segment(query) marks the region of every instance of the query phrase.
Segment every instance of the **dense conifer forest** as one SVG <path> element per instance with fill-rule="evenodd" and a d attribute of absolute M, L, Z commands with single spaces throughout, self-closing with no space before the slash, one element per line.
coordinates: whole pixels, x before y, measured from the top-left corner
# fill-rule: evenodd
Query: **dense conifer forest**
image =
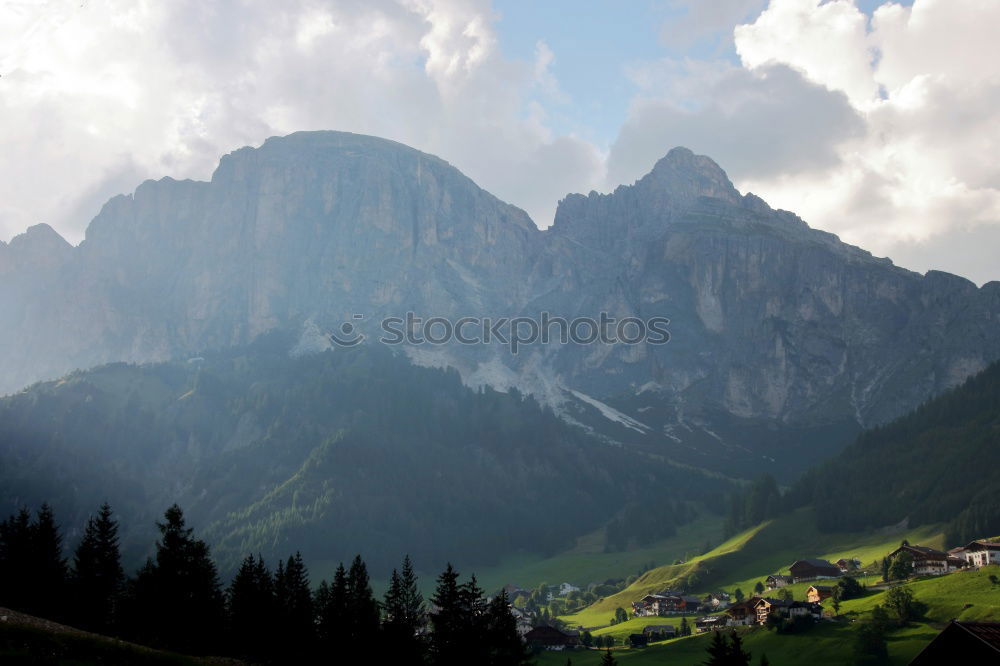
<path fill-rule="evenodd" d="M 883 427 L 868 430 L 834 459 L 810 471 L 795 485 L 786 498 L 790 506 L 814 504 L 820 529 L 832 531 L 859 531 L 894 525 L 906 519 L 910 525 L 945 523 L 949 525 L 948 543 L 957 544 L 973 539 L 1000 533 L 1000 363 L 995 363 L 960 386 L 924 404 L 915 411 Z"/>
<path fill-rule="evenodd" d="M 341 563 L 331 580 L 314 586 L 301 554 L 297 552 L 271 567 L 259 555 L 246 555 L 233 579 L 225 587 L 206 543 L 195 536 L 177 504 L 167 509 L 157 526 L 155 553 L 134 575 L 127 575 L 121 564 L 117 521 L 107 503 L 89 519 L 71 558 L 64 557 L 63 537 L 50 506 L 45 503 L 34 515 L 25 508 L 0 523 L 0 605 L 107 635 L 186 654 L 228 655 L 256 663 L 357 663 L 377 657 L 378 663 L 454 666 L 471 663 L 498 666 L 526 664 L 530 660 L 503 590 L 488 598 L 473 575 L 464 581 L 450 563 L 439 577 L 432 599 L 424 601 L 409 556 L 391 574 L 390 586 L 380 601 L 374 596 L 366 563 L 359 554 L 346 567 Z"/>

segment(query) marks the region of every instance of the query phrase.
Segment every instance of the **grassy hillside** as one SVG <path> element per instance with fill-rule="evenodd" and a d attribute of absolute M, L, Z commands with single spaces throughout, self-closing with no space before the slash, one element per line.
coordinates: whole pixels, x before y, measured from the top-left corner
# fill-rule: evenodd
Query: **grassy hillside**
<path fill-rule="evenodd" d="M 178 666 L 214 664 L 235 666 L 244 662 L 227 658 L 193 657 L 165 652 L 104 636 L 83 631 L 43 619 L 0 607 L 0 663 L 7 665 L 67 665 L 79 666 L 105 664 L 127 664 L 141 666 Z"/>
<path fill-rule="evenodd" d="M 485 589 L 492 590 L 511 583 L 530 589 L 543 583 L 556 584 L 567 582 L 580 586 L 609 579 L 627 578 L 648 567 L 649 563 L 660 563 L 689 557 L 695 545 L 717 540 L 722 528 L 722 517 L 705 513 L 693 522 L 678 528 L 675 536 L 660 540 L 649 546 L 618 552 L 604 552 L 604 530 L 598 530 L 578 539 L 574 548 L 547 558 L 524 554 L 508 558 L 498 565 L 476 571 L 477 577 Z"/>
<path fill-rule="evenodd" d="M 603 599 L 580 612 L 563 618 L 569 623 L 585 627 L 604 627 L 618 606 L 629 609 L 632 602 L 649 593 L 656 593 L 669 588 L 682 589 L 698 594 L 721 590 L 732 591 L 738 586 L 749 596 L 755 582 L 773 573 L 787 572 L 787 567 L 797 559 L 819 557 L 833 561 L 842 557 L 856 557 L 866 564 L 871 563 L 896 547 L 904 537 L 914 543 L 938 547 L 943 547 L 943 535 L 939 527 L 927 526 L 889 535 L 855 534 L 824 535 L 819 532 L 811 509 L 805 508 L 766 522 L 738 534 L 716 548 L 683 564 L 662 566 L 649 571 L 620 593 Z M 801 599 L 807 585 L 793 588 Z"/>
<path fill-rule="evenodd" d="M 924 618 L 892 633 L 887 638 L 890 663 L 901 666 L 908 663 L 940 630 L 951 619 L 987 621 L 1000 621 L 1000 587 L 990 582 L 989 575 L 1000 575 L 1000 567 L 993 566 L 979 571 L 958 572 L 946 576 L 926 579 L 908 583 L 916 598 L 928 605 L 928 610 Z M 824 622 L 803 634 L 779 634 L 760 628 L 748 631 L 745 643 L 757 662 L 761 654 L 766 654 L 771 664 L 778 666 L 801 664 L 804 654 L 808 654 L 810 666 L 850 666 L 853 662 L 851 647 L 857 620 L 863 619 L 876 604 L 884 604 L 885 591 L 877 591 L 863 598 L 844 602 L 841 609 L 841 618 L 834 622 Z M 707 657 L 705 650 L 710 641 L 709 635 L 676 639 L 644 649 L 632 650 L 616 647 L 614 654 L 619 663 L 628 666 L 667 664 L 682 666 L 701 664 Z M 543 653 L 536 659 L 539 666 L 563 666 L 569 656 L 575 666 L 599 664 L 603 650 L 566 653 Z M 639 618 L 617 626 L 596 631 L 595 635 L 611 634 L 619 639 L 647 625 L 664 623 L 677 624 L 679 619 L 669 618 Z"/>

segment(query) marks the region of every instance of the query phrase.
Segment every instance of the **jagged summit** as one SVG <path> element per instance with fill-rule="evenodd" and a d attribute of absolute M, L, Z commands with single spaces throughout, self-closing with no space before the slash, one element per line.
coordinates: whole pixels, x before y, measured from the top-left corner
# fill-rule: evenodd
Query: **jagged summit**
<path fill-rule="evenodd" d="M 674 147 L 656 163 L 649 173 L 636 182 L 636 187 L 642 190 L 644 195 L 665 198 L 676 204 L 689 204 L 699 197 L 707 197 L 721 200 L 738 205 L 741 201 L 741 197 L 723 169 L 713 160 L 706 156 L 696 154 L 686 147 Z"/>

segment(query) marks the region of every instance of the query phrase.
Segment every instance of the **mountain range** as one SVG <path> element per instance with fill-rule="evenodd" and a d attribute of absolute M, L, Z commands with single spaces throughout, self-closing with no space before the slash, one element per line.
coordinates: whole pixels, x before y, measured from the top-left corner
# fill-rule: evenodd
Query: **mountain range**
<path fill-rule="evenodd" d="M 787 479 L 833 452 L 863 428 L 895 418 L 1000 358 L 1000 282 L 979 287 L 961 277 L 933 271 L 921 276 L 845 243 L 750 194 L 741 195 L 712 159 L 675 147 L 643 178 L 608 194 L 570 195 L 560 202 L 552 227 L 540 231 L 523 211 L 490 195 L 443 160 L 388 140 L 341 132 L 302 132 L 223 156 L 210 182 L 163 180 L 144 182 L 135 192 L 108 200 L 75 248 L 46 225 L 37 225 L 0 248 L 0 390 L 13 392 L 33 382 L 104 363 L 166 361 L 249 344 L 269 330 L 296 331 L 303 349 L 319 351 L 330 345 L 322 334 L 360 315 L 370 332 L 386 315 L 536 317 L 543 311 L 566 317 L 669 317 L 671 340 L 667 345 L 532 345 L 515 356 L 496 346 L 410 346 L 408 354 L 418 364 L 456 368 L 469 386 L 515 387 L 603 437 L 688 463 L 743 477 L 765 468 Z"/>
<path fill-rule="evenodd" d="M 341 132 L 303 132 L 225 155 L 209 183 L 163 179 L 107 201 L 76 247 L 42 224 L 0 246 L 0 389 L 10 394 L 0 400 L 0 504 L 9 510 L 50 499 L 76 525 L 104 499 L 112 499 L 130 524 L 150 527 L 124 536 L 132 557 L 141 558 L 158 511 L 180 500 L 230 567 L 247 551 L 276 555 L 293 542 L 313 559 L 346 557 L 363 548 L 376 567 L 395 562 L 408 547 L 422 562 L 492 562 L 520 550 L 554 553 L 582 535 L 613 523 L 617 547 L 665 536 L 700 511 L 721 512 L 733 483 L 769 472 L 785 483 L 846 447 L 859 433 L 897 419 L 1000 358 L 1000 281 L 979 287 L 961 277 L 933 271 L 921 276 L 848 244 L 736 188 L 713 160 L 675 147 L 638 181 L 607 194 L 571 194 L 559 203 L 553 226 L 541 231 L 523 211 L 487 193 L 445 161 L 391 141 Z M 503 345 L 407 344 L 385 349 L 373 342 L 382 320 L 408 313 L 424 317 L 624 317 L 670 319 L 668 344 L 526 344 L 516 355 Z M 369 337 L 367 344 L 341 348 L 330 339 L 347 322 Z"/>

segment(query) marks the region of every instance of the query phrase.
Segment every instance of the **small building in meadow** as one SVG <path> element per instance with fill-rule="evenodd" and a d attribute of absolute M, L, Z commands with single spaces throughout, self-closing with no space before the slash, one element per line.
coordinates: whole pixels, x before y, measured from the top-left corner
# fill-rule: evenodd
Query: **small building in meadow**
<path fill-rule="evenodd" d="M 697 618 L 694 623 L 695 633 L 705 633 L 711 631 L 724 629 L 728 626 L 729 618 L 725 615 L 716 615 Z"/>
<path fill-rule="evenodd" d="M 677 637 L 677 627 L 670 625 L 649 625 L 643 628 L 643 634 L 647 635 L 651 641 L 660 640 L 664 640 Z"/>
<path fill-rule="evenodd" d="M 831 586 L 823 586 L 815 585 L 809 587 L 806 594 L 806 599 L 808 602 L 819 603 L 828 598 L 832 597 L 834 588 Z"/>
<path fill-rule="evenodd" d="M 955 663 L 970 664 L 1000 664 L 1000 623 L 992 622 L 969 622 L 953 620 L 910 662 L 910 666 L 936 666 Z"/>
<path fill-rule="evenodd" d="M 787 586 L 793 583 L 793 577 L 790 575 L 769 575 L 765 580 L 765 585 L 768 590 L 772 590 Z"/>
<path fill-rule="evenodd" d="M 556 650 L 571 649 L 580 645 L 579 632 L 570 630 L 561 630 L 554 627 L 546 626 L 536 627 L 524 635 L 524 641 L 530 646 L 548 650 Z"/>
<path fill-rule="evenodd" d="M 820 559 L 804 559 L 795 561 L 789 568 L 790 572 L 795 582 L 825 579 L 831 579 L 840 577 L 841 573 L 840 568 L 826 560 Z"/>

